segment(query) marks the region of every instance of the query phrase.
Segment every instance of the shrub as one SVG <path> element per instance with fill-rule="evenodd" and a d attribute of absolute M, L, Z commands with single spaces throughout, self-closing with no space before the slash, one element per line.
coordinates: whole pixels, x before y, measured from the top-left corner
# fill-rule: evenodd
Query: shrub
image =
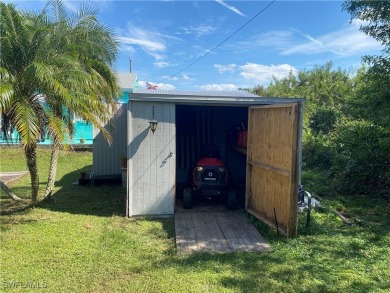
<path fill-rule="evenodd" d="M 315 111 L 310 120 L 310 127 L 316 135 L 322 133 L 326 135 L 330 133 L 335 127 L 337 120 L 337 116 L 338 116 L 337 112 L 334 108 L 322 106 L 315 110 Z"/>
<path fill-rule="evenodd" d="M 389 150 L 390 140 L 390 134 L 389 130 L 366 121 L 351 121 L 340 125 L 336 129 L 333 143 L 335 154 L 333 167 L 334 181 L 335 187 L 343 192 L 366 193 L 376 193 L 390 189 L 390 154 Z"/>
<path fill-rule="evenodd" d="M 314 135 L 309 133 L 305 135 L 305 139 L 303 145 L 303 163 L 305 168 L 312 169 L 317 169 L 326 171 L 330 169 L 332 165 L 333 151 L 332 147 L 330 145 L 330 140 L 326 136 L 320 135 Z"/>

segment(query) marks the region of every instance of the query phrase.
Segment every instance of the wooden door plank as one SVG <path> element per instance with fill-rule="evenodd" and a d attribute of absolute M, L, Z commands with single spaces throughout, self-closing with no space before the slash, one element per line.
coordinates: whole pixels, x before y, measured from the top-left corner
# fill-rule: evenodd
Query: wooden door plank
<path fill-rule="evenodd" d="M 253 215 L 272 227 L 276 227 L 275 214 L 277 215 L 277 222 L 279 230 L 284 234 L 292 237 L 296 235 L 297 221 L 297 199 L 296 195 L 298 187 L 297 185 L 299 169 L 299 122 L 301 118 L 298 112 L 300 104 L 296 103 L 286 104 L 250 107 L 248 121 L 248 136 L 246 198 L 246 209 Z"/>

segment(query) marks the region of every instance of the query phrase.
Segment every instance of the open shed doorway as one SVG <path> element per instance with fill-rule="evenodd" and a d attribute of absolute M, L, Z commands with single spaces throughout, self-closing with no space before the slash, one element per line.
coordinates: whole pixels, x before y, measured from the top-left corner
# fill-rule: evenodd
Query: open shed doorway
<path fill-rule="evenodd" d="M 203 145 L 217 145 L 220 150 L 220 155 L 221 159 L 225 164 L 231 175 L 232 181 L 232 187 L 237 191 L 237 209 L 245 209 L 246 151 L 243 139 L 239 140 L 239 132 L 247 131 L 248 123 L 248 106 L 207 106 L 185 105 L 176 105 L 176 203 L 175 210 L 183 210 L 182 203 L 183 189 L 189 186 L 189 181 L 188 176 L 190 171 L 201 156 L 201 149 Z M 194 204 L 194 209 L 206 209 L 211 211 L 215 210 L 226 209 L 226 204 L 219 202 L 196 201 Z"/>
<path fill-rule="evenodd" d="M 242 208 L 264 222 L 290 237 L 294 237 L 297 232 L 297 198 L 300 173 L 301 151 L 301 113 L 302 105 L 296 101 L 289 103 L 280 103 L 245 106 L 198 106 L 176 105 L 176 178 L 177 194 L 175 211 L 179 211 L 183 188 L 190 185 L 187 179 L 190 169 L 200 156 L 201 146 L 205 144 L 214 144 L 220 147 L 220 157 L 230 171 L 233 179 L 233 187 L 238 193 L 238 208 Z M 236 132 L 248 129 L 247 139 L 247 149 L 236 145 L 241 143 Z M 213 205 L 208 205 L 210 212 Z M 227 209 L 228 204 L 222 207 Z"/>

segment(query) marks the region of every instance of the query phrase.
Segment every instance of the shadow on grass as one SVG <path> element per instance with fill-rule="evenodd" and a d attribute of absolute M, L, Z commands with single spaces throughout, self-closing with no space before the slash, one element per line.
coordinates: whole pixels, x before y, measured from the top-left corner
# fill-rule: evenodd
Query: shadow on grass
<path fill-rule="evenodd" d="M 78 182 L 79 172 L 75 171 L 67 174 L 56 182 L 56 186 L 60 186 L 60 189 L 55 192 L 51 197 L 39 204 L 40 207 L 53 211 L 65 212 L 75 214 L 94 215 L 104 217 L 109 217 L 113 215 L 119 215 L 124 216 L 126 211 L 125 203 L 126 205 L 125 189 L 121 186 L 82 186 L 73 183 Z"/>
<path fill-rule="evenodd" d="M 0 215 L 2 216 L 9 215 L 17 213 L 25 213 L 30 209 L 32 208 L 31 202 L 32 201 L 25 196 L 25 195 L 30 193 L 31 192 L 31 188 L 27 187 L 15 187 L 17 188 L 12 188 L 12 192 L 19 196 L 21 199 L 21 201 L 16 201 L 12 199 L 3 191 L 1 191 L 0 196 Z"/>
<path fill-rule="evenodd" d="M 342 226 L 337 233 L 325 234 L 325 228 L 314 235 L 303 235 L 294 239 L 287 240 L 262 229 L 262 233 L 270 236 L 269 241 L 274 250 L 265 253 L 243 252 L 220 254 L 199 253 L 175 256 L 172 249 L 173 257 L 159 261 L 146 255 L 145 262 L 150 262 L 150 267 L 134 267 L 134 272 L 141 273 L 151 268 L 158 269 L 168 267 L 179 267 L 182 274 L 213 274 L 220 275 L 218 282 L 224 288 L 239 292 L 334 292 L 346 289 L 353 283 L 354 292 L 367 292 L 381 284 L 378 280 L 373 280 L 370 273 L 365 272 L 365 268 L 375 268 L 376 263 L 384 260 L 380 249 L 374 252 L 368 240 L 365 239 L 365 231 L 355 232 L 348 236 L 349 226 Z M 166 229 L 173 231 L 172 223 L 167 222 Z M 349 274 L 351 267 L 357 266 L 355 274 Z M 386 245 L 378 243 L 377 248 Z M 319 221 L 315 225 L 324 224 Z M 339 278 L 345 279 L 342 283 Z M 328 229 L 333 229 L 331 224 Z M 366 257 L 368 252 L 371 257 Z"/>
<path fill-rule="evenodd" d="M 3 216 L 10 215 L 18 213 L 19 214 L 24 214 L 28 212 L 33 207 L 30 201 L 26 201 L 22 200 L 23 201 L 12 201 L 5 204 L 2 204 L 0 215 Z"/>
<path fill-rule="evenodd" d="M 174 217 L 168 217 L 163 218 L 155 217 L 144 217 L 144 219 L 146 219 L 150 222 L 156 222 L 161 223 L 162 227 L 162 229 L 155 227 L 151 229 L 149 229 L 149 233 L 157 238 L 166 239 L 164 238 L 173 239 L 174 241 L 175 235 L 176 237 L 175 230 Z"/>

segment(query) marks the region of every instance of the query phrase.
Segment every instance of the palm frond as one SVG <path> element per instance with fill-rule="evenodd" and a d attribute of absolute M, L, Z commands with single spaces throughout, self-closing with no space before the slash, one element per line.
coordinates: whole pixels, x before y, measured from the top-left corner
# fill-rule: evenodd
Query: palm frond
<path fill-rule="evenodd" d="M 63 0 L 50 0 L 46 5 L 44 9 L 44 12 L 47 16 L 51 22 L 60 22 L 67 19 L 68 15 L 66 7 Z"/>
<path fill-rule="evenodd" d="M 25 52 L 28 52 L 29 36 L 30 31 L 28 26 L 26 26 L 21 15 L 12 4 L 5 4 L 0 2 L 0 35 L 2 47 L 2 52 L 0 55 L 0 66 L 6 68 L 10 73 L 14 74 L 25 64 L 26 58 Z"/>
<path fill-rule="evenodd" d="M 8 111 L 8 110 L 11 106 L 14 93 L 12 83 L 13 78 L 5 68 L 1 67 L 0 68 L 0 109 L 1 113 Z"/>
<path fill-rule="evenodd" d="M 4 110 L 12 104 L 13 115 L 11 120 L 18 130 L 22 138 L 24 144 L 34 143 L 41 133 L 47 128 L 50 135 L 56 143 L 62 141 L 65 133 L 72 135 L 74 128 L 70 117 L 75 114 L 98 127 L 106 138 L 111 138 L 104 126 L 113 112 L 120 92 L 116 77 L 112 72 L 111 67 L 118 53 L 118 43 L 109 27 L 102 25 L 98 20 L 96 6 L 89 4 L 82 4 L 77 12 L 69 11 L 62 0 L 54 0 L 49 2 L 42 12 L 36 15 L 27 13 L 21 14 L 11 5 L 0 4 L 8 9 L 1 11 L 0 27 L 1 33 L 2 52 L 0 60 L 0 68 L 4 68 L 10 74 L 15 77 L 15 82 L 2 84 L 0 88 L 1 106 Z M 40 107 L 38 101 L 32 98 L 37 91 L 45 94 L 47 107 Z"/>
<path fill-rule="evenodd" d="M 76 18 L 77 23 L 89 22 L 90 21 L 96 22 L 97 21 L 97 17 L 95 16 L 100 12 L 95 4 L 91 2 L 82 2 L 76 14 L 77 20 Z"/>
<path fill-rule="evenodd" d="M 64 122 L 56 113 L 48 112 L 47 111 L 48 121 L 47 127 L 48 129 L 48 134 L 50 138 L 51 136 L 52 142 L 52 143 L 57 145 L 59 146 L 63 143 L 65 138 L 65 134 L 68 134 L 68 132 Z"/>
<path fill-rule="evenodd" d="M 0 109 L 1 113 L 7 112 L 10 108 L 12 104 L 12 99 L 14 95 L 14 93 L 12 85 L 4 83 L 0 83 Z"/>
<path fill-rule="evenodd" d="M 25 146 L 27 146 L 31 144 L 35 144 L 40 137 L 40 132 L 39 121 L 33 107 L 29 103 L 25 101 L 21 101 L 16 103 L 13 108 L 12 117 L 13 122 L 19 134 L 21 139 L 21 143 Z"/>

